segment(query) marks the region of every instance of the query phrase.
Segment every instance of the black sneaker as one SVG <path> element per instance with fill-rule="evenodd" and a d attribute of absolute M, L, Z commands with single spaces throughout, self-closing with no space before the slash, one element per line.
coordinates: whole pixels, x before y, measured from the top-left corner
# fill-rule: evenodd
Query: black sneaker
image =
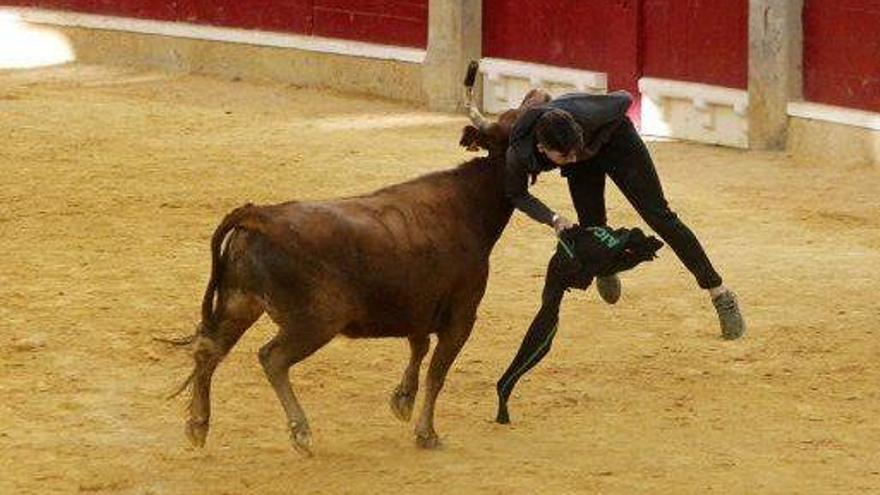
<path fill-rule="evenodd" d="M 614 275 L 597 277 L 596 282 L 597 291 L 602 299 L 609 304 L 615 304 L 620 299 L 621 293 L 621 283 L 619 278 L 616 274 Z"/>
<path fill-rule="evenodd" d="M 721 328 L 722 338 L 726 340 L 734 340 L 743 336 L 746 330 L 746 325 L 738 304 L 738 298 L 734 292 L 728 290 L 712 299 L 712 302 L 718 314 Z"/>

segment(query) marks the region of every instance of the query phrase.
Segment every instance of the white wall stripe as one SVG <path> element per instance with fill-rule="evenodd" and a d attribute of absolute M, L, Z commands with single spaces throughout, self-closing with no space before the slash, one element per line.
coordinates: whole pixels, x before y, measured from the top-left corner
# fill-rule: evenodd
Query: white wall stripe
<path fill-rule="evenodd" d="M 219 41 L 254 45 L 295 49 L 368 58 L 392 60 L 414 63 L 423 63 L 426 54 L 426 50 L 361 42 L 264 31 L 199 25 L 179 22 L 147 20 L 30 8 L 0 8 L 0 13 L 16 15 L 23 21 L 42 24 L 120 31 L 213 41 Z"/>
<path fill-rule="evenodd" d="M 792 117 L 802 118 L 822 121 L 865 128 L 877 131 L 880 131 L 880 113 L 866 111 L 809 102 L 790 102 L 787 107 L 788 115 Z"/>

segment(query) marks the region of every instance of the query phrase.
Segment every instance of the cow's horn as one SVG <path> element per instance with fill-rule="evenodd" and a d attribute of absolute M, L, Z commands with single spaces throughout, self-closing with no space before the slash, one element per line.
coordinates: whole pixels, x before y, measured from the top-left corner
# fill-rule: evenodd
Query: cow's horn
<path fill-rule="evenodd" d="M 473 103 L 471 100 L 468 105 L 468 111 L 469 117 L 475 127 L 476 127 L 482 131 L 486 130 L 490 124 L 490 123 L 480 112 Z"/>

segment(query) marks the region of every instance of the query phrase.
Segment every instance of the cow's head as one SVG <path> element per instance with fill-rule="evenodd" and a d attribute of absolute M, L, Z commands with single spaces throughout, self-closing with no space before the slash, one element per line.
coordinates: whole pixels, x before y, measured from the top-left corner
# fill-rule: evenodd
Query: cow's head
<path fill-rule="evenodd" d="M 473 105 L 469 105 L 469 115 L 474 125 L 466 126 L 463 130 L 460 145 L 466 148 L 470 151 L 487 150 L 491 158 L 499 153 L 503 156 L 508 145 L 511 128 L 521 113 L 533 107 L 548 103 L 553 98 L 547 91 L 540 88 L 534 88 L 526 94 L 519 108 L 509 110 L 501 114 L 496 122 L 489 122 Z"/>
<path fill-rule="evenodd" d="M 487 150 L 490 157 L 504 156 L 509 142 L 509 137 L 511 128 L 519 114 L 519 110 L 510 110 L 500 115 L 496 122 L 490 122 L 475 110 L 471 110 L 472 125 L 465 126 L 462 131 L 462 135 L 459 144 L 471 151 Z"/>

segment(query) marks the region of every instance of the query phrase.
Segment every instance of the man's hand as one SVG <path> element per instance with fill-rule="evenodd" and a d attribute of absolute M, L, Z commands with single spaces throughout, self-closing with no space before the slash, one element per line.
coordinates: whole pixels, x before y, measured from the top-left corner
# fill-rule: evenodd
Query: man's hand
<path fill-rule="evenodd" d="M 555 214 L 552 221 L 553 227 L 557 235 L 565 230 L 574 226 L 574 224 L 564 217 L 557 214 L 556 216 Z"/>

